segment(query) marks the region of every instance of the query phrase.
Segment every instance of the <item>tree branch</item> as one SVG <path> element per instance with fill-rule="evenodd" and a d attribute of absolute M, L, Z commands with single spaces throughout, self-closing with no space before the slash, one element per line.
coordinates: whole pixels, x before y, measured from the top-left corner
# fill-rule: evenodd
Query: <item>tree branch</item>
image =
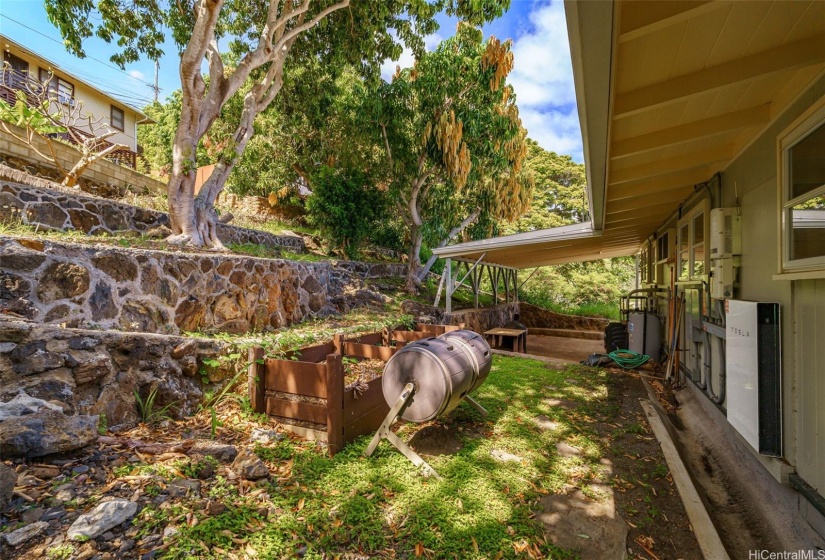
<path fill-rule="evenodd" d="M 451 230 L 448 234 L 437 246 L 438 249 L 445 246 L 474 221 L 478 218 L 479 212 L 480 211 L 476 210 L 466 218 L 457 226 Z M 427 275 L 438 257 L 432 254 L 418 274 L 418 279 L 422 281 Z"/>
<path fill-rule="evenodd" d="M 280 40 L 276 43 L 275 48 L 279 49 L 292 39 L 304 31 L 311 28 L 319 22 L 325 17 L 333 12 L 343 8 L 349 6 L 350 0 L 343 0 L 340 2 L 330 6 L 323 10 L 311 20 L 292 29 L 283 35 Z"/>

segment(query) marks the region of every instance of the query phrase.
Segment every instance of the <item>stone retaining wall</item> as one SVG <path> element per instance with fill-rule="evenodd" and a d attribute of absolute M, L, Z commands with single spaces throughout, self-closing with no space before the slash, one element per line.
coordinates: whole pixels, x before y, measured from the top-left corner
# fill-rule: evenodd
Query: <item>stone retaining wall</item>
<path fill-rule="evenodd" d="M 133 231 L 143 234 L 156 227 L 168 225 L 169 219 L 166 213 L 134 206 L 98 197 L 80 193 L 75 190 L 62 188 L 57 185 L 53 188 L 42 188 L 4 181 L 0 181 L 0 222 L 18 222 L 35 226 L 39 228 L 65 231 L 75 229 L 91 235 L 127 231 Z M 279 248 L 286 248 L 299 253 L 304 251 L 304 240 L 298 236 L 280 236 L 230 225 L 218 224 L 218 235 L 222 242 L 242 244 L 250 243 Z"/>
<path fill-rule="evenodd" d="M 102 196 L 122 196 L 125 192 L 148 193 L 164 193 L 167 187 L 164 183 L 128 167 L 119 165 L 106 159 L 101 159 L 90 165 L 79 179 L 80 189 Z M 42 158 L 30 147 L 22 143 L 0 128 L 0 161 L 8 166 L 41 178 L 61 182 L 63 177 L 56 168 Z M 80 153 L 72 146 L 59 142 L 52 142 L 58 160 L 65 169 L 71 169 L 80 158 Z M 48 153 L 46 142 L 36 137 L 35 144 L 44 153 Z M 13 125 L 7 125 L 21 136 L 25 136 L 25 131 Z"/>
<path fill-rule="evenodd" d="M 135 392 L 145 399 L 151 390 L 156 390 L 155 405 L 160 408 L 173 403 L 167 412 L 177 419 L 195 413 L 203 397 L 203 372 L 214 382 L 225 378 L 243 364 L 228 361 L 218 370 L 204 366 L 203 359 L 230 354 L 230 344 L 211 340 L 146 334 L 59 328 L 30 322 L 0 319 L 0 413 L 0 440 L 0 445 L 8 456 L 22 455 L 37 456 L 84 445 L 83 438 L 61 438 L 59 434 L 41 433 L 53 429 L 74 433 L 80 428 L 90 425 L 93 429 L 79 431 L 96 436 L 99 416 L 104 418 L 109 429 L 127 428 L 139 423 Z M 7 418 L 14 404 L 13 399 L 37 403 L 31 399 L 43 400 L 42 410 L 29 410 L 24 416 Z"/>
<path fill-rule="evenodd" d="M 384 296 L 365 288 L 363 279 L 403 276 L 406 268 L 399 264 L 371 264 L 347 262 L 327 262 L 311 263 L 238 256 L 126 249 L 100 245 L 96 246 L 0 236 L 0 313 L 12 314 L 39 322 L 75 327 L 171 334 L 187 331 L 218 331 L 239 333 L 274 329 L 307 319 L 345 312 L 352 308 L 384 300 Z"/>
<path fill-rule="evenodd" d="M 603 332 L 610 320 L 609 319 L 568 315 L 558 313 L 526 303 L 521 302 L 520 307 L 520 321 L 530 328 L 564 329 L 569 330 L 596 331 Z"/>
<path fill-rule="evenodd" d="M 409 300 L 402 302 L 401 310 L 405 313 L 413 315 L 416 320 L 427 323 L 455 325 L 464 324 L 465 328 L 482 333 L 493 328 L 502 327 L 514 318 L 515 314 L 519 313 L 519 302 L 509 303 L 487 308 L 476 308 L 460 310 L 447 313 L 441 308 L 420 303 Z"/>

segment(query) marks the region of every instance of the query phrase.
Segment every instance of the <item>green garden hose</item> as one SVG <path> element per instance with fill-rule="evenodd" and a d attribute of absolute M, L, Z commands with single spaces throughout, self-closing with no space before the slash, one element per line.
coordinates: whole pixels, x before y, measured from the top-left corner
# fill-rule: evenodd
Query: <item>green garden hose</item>
<path fill-rule="evenodd" d="M 633 369 L 637 368 L 649 360 L 649 356 L 624 349 L 619 349 L 607 354 L 616 364 L 625 369 Z"/>

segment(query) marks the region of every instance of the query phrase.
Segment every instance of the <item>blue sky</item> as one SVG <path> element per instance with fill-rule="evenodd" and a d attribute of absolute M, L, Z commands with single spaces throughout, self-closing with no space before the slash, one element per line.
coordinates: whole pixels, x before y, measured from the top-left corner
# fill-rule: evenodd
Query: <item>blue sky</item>
<path fill-rule="evenodd" d="M 509 78 L 515 89 L 521 116 L 530 136 L 546 149 L 571 156 L 582 163 L 582 143 L 575 101 L 572 72 L 562 0 L 512 0 L 511 9 L 502 17 L 484 27 L 485 34 L 513 40 L 514 68 Z M 153 99 L 151 85 L 154 79 L 154 63 L 146 59 L 132 64 L 122 71 L 108 60 L 114 47 L 94 37 L 85 43 L 87 59 L 79 59 L 66 52 L 56 29 L 47 19 L 42 2 L 26 0 L 1 0 L 0 5 L 0 33 L 49 59 L 67 71 L 134 106 L 141 107 Z M 179 87 L 177 48 L 170 42 L 164 49 L 166 53 L 160 60 L 159 86 L 161 99 Z M 441 30 L 426 39 L 429 50 L 455 32 L 456 20 L 445 16 L 439 18 Z M 396 65 L 409 66 L 414 62 L 411 53 L 405 52 L 399 61 L 387 61 L 382 67 L 382 74 L 387 79 L 394 73 Z"/>

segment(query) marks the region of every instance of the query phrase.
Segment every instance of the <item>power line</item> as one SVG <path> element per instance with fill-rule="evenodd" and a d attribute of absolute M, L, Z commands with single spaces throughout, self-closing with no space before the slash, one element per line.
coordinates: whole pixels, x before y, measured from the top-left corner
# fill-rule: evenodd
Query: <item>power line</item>
<path fill-rule="evenodd" d="M 4 14 L 2 17 L 19 25 L 39 35 L 65 47 L 63 42 L 55 38 L 45 34 L 36 29 L 35 29 Z M 121 73 L 131 78 L 135 78 L 125 71 L 108 63 L 87 55 L 86 58 L 95 61 Z M 153 87 L 153 84 L 143 82 L 146 86 Z"/>

